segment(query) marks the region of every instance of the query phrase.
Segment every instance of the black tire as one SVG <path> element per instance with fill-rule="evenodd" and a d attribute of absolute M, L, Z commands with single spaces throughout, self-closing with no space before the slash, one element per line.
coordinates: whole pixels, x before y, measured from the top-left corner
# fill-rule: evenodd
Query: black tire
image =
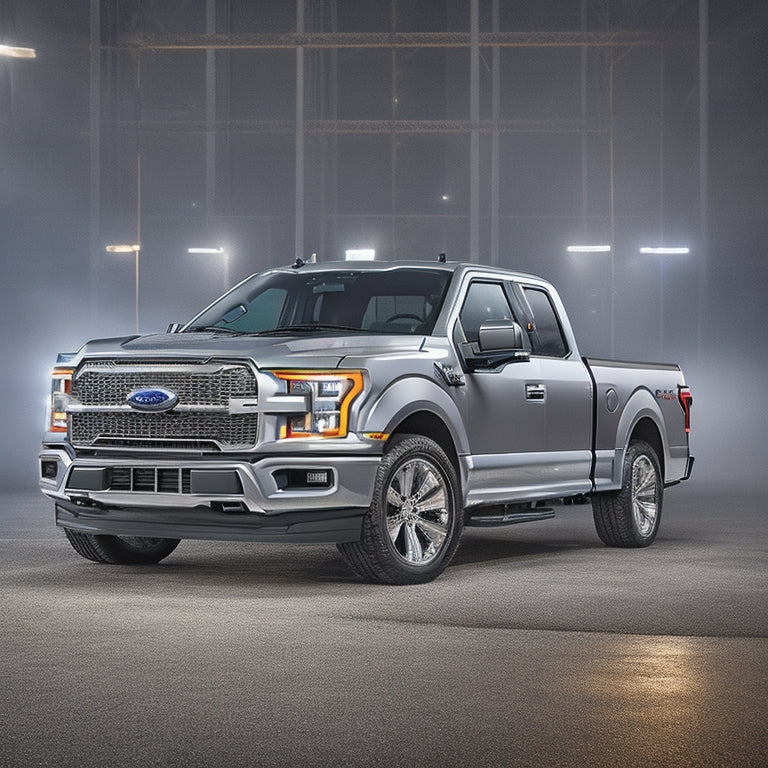
<path fill-rule="evenodd" d="M 394 438 L 382 458 L 377 472 L 372 503 L 364 519 L 360 542 L 337 544 L 339 551 L 353 570 L 365 580 L 400 585 L 429 582 L 440 575 L 452 558 L 458 546 L 463 527 L 463 514 L 458 479 L 455 468 L 437 443 L 426 437 L 409 435 Z"/>
<path fill-rule="evenodd" d="M 653 448 L 646 441 L 631 441 L 624 458 L 621 491 L 609 492 L 593 495 L 592 502 L 594 521 L 598 536 L 607 546 L 632 548 L 647 547 L 654 541 L 660 524 L 663 498 L 663 479 L 658 458 Z"/>
<path fill-rule="evenodd" d="M 100 563 L 117 564 L 156 564 L 173 552 L 181 541 L 177 539 L 142 537 L 122 537 L 107 535 L 98 535 L 80 532 L 65 527 L 64 531 L 68 540 L 77 553 L 89 560 Z"/>

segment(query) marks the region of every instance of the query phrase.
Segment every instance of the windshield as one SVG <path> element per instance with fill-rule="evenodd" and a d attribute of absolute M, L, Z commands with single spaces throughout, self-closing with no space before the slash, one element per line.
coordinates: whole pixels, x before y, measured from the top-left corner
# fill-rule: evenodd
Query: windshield
<path fill-rule="evenodd" d="M 322 331 L 358 332 L 396 334 L 431 334 L 442 304 L 451 274 L 444 270 L 402 268 L 390 270 L 348 270 L 313 272 L 274 272 L 254 276 L 220 299 L 194 319 L 184 330 L 190 332 L 205 330 L 251 334 L 304 333 Z"/>

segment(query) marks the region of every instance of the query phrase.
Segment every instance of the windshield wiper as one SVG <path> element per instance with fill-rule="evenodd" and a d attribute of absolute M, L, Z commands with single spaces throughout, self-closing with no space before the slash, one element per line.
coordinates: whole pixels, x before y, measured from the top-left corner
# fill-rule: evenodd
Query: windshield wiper
<path fill-rule="evenodd" d="M 235 335 L 243 335 L 243 332 L 237 330 L 219 326 L 193 326 L 184 330 L 185 333 L 190 332 L 220 332 Z"/>
<path fill-rule="evenodd" d="M 365 330 L 358 327 L 341 325 L 316 323 L 318 324 L 298 324 L 285 326 L 266 331 L 262 331 L 257 334 L 262 336 L 269 335 L 278 335 L 290 333 L 300 333 L 322 331 L 345 331 L 362 332 Z"/>

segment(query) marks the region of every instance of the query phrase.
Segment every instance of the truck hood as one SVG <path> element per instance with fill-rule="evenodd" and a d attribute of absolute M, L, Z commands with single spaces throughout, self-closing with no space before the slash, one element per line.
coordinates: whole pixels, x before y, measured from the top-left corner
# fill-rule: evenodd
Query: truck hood
<path fill-rule="evenodd" d="M 251 358 L 261 368 L 288 367 L 313 367 L 336 368 L 345 357 L 370 357 L 416 353 L 421 347 L 425 337 L 394 335 L 390 336 L 374 335 L 345 336 L 333 335 L 278 337 L 239 336 L 203 332 L 197 333 L 159 334 L 118 339 L 99 339 L 88 342 L 77 357 L 132 357 L 143 358 L 192 357 L 196 358 L 225 357 Z"/>

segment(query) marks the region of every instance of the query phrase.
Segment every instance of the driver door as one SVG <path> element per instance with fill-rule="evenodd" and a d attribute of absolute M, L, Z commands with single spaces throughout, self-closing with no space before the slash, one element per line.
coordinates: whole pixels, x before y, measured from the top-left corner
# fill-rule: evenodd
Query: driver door
<path fill-rule="evenodd" d="M 589 420 L 591 412 L 587 375 L 579 361 L 579 372 L 568 367 L 568 373 L 579 377 L 584 402 L 576 404 L 569 395 L 562 403 L 565 390 L 553 384 L 558 372 L 552 360 L 537 355 L 527 338 L 528 350 L 534 353 L 530 358 L 483 370 L 465 370 L 465 386 L 461 405 L 471 453 L 472 476 L 467 498 L 470 503 L 522 500 L 587 491 L 589 474 Z M 481 324 L 489 320 L 515 321 L 527 329 L 530 321 L 515 311 L 511 281 L 482 278 L 469 282 L 459 315 L 456 332 L 466 342 L 477 342 Z M 578 433 L 585 432 L 578 451 L 561 452 L 559 441 L 552 439 L 554 414 L 559 418 L 578 419 Z M 574 361 L 557 361 L 572 365 Z"/>

